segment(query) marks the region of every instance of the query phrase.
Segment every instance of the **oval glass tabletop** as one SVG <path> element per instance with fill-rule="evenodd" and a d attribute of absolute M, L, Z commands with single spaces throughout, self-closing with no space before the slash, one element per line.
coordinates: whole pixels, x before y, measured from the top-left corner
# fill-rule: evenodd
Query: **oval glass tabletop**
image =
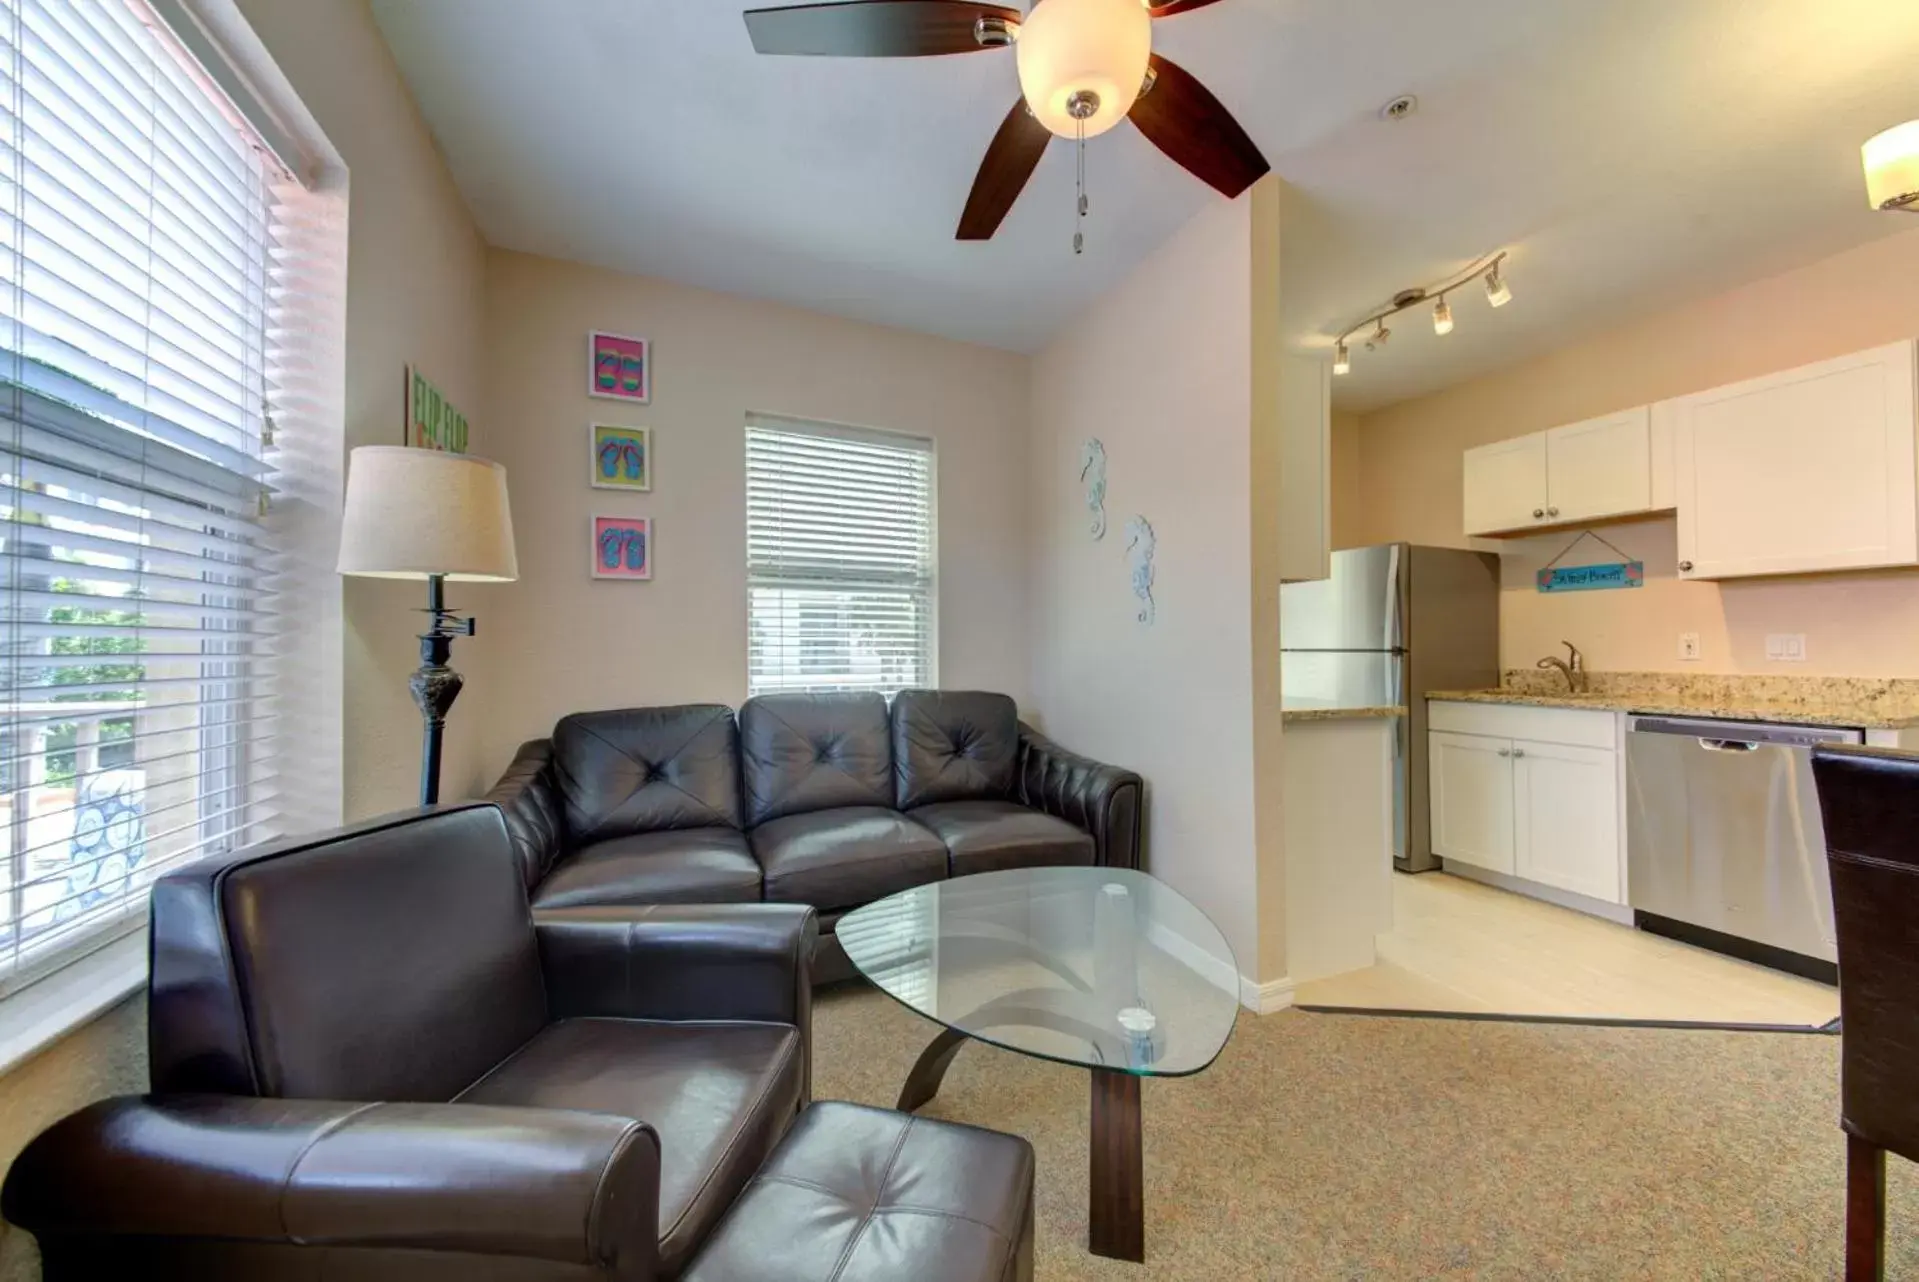
<path fill-rule="evenodd" d="M 866 978 L 914 1011 L 979 1041 L 1045 1059 L 1142 1075 L 1177 1076 L 1199 1072 L 1213 1062 L 1231 1034 L 1238 1007 L 1238 968 L 1226 940 L 1205 914 L 1162 882 L 1133 870 L 1092 867 L 1047 867 L 968 875 L 899 892 L 844 915 L 836 933 L 850 961 Z"/>

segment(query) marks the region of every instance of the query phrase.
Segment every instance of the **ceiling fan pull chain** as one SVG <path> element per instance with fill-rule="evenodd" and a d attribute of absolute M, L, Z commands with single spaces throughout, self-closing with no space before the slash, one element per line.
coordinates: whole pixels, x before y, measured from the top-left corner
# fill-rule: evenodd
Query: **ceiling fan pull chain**
<path fill-rule="evenodd" d="M 1076 179 L 1077 183 L 1076 226 L 1073 243 L 1076 255 L 1083 253 L 1083 226 L 1088 207 L 1088 201 L 1085 189 L 1085 149 L 1084 118 L 1076 121 L 1077 135 L 1076 145 L 1077 157 Z"/>

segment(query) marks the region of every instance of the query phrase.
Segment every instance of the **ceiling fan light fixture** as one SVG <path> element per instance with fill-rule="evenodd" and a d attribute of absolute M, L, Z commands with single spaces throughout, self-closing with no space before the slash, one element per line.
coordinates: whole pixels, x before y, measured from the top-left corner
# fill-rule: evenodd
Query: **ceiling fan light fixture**
<path fill-rule="evenodd" d="M 1151 13 L 1137 0 L 1047 0 L 1034 7 L 1020 28 L 1015 46 L 1021 91 L 1036 118 L 1051 132 L 1062 137 L 1094 137 L 1125 119 L 1144 82 L 1151 52 Z"/>
<path fill-rule="evenodd" d="M 1869 202 L 1873 209 L 1919 212 L 1919 119 L 1887 129 L 1867 140 L 1861 149 Z"/>

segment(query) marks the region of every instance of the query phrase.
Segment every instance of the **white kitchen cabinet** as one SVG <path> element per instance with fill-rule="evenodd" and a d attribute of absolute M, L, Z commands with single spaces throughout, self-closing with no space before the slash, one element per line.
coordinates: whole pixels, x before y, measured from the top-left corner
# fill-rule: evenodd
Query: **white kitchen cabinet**
<path fill-rule="evenodd" d="M 1708 579 L 1919 564 L 1919 482 L 1915 475 L 1915 344 L 1910 340 L 1683 397 L 1669 403 L 1674 433 L 1680 577 Z"/>
<path fill-rule="evenodd" d="M 1461 862 L 1507 874 L 1515 873 L 1512 744 L 1505 740 L 1435 731 L 1429 734 L 1431 833 L 1433 852 L 1446 860 Z"/>
<path fill-rule="evenodd" d="M 1547 481 L 1546 434 L 1542 432 L 1466 450 L 1463 463 L 1463 526 L 1468 535 L 1507 531 L 1545 522 Z"/>
<path fill-rule="evenodd" d="M 1653 509 L 1653 475 L 1649 409 L 1640 407 L 1469 450 L 1464 456 L 1464 531 L 1476 535 L 1507 534 L 1528 529 L 1639 514 Z"/>
<path fill-rule="evenodd" d="M 1614 905 L 1626 903 L 1620 805 L 1618 719 L 1615 713 L 1440 701 L 1430 707 L 1429 760 L 1432 849 L 1449 864 L 1467 865 Z"/>
<path fill-rule="evenodd" d="M 1280 506 L 1280 574 L 1282 582 L 1322 580 L 1330 576 L 1331 532 L 1331 437 L 1330 366 L 1323 360 L 1289 356 L 1280 361 L 1279 418 L 1281 435 Z"/>
<path fill-rule="evenodd" d="M 1514 814 L 1514 871 L 1522 878 L 1612 903 L 1624 903 L 1618 823 L 1617 756 L 1611 751 L 1516 740 L 1512 747 Z"/>

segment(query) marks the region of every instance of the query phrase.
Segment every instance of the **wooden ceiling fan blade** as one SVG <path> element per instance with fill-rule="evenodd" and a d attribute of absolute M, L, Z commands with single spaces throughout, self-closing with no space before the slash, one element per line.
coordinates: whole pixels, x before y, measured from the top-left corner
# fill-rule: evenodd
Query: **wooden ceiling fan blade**
<path fill-rule="evenodd" d="M 1150 5 L 1151 17 L 1158 18 L 1175 16 L 1209 6 L 1218 0 L 1163 0 L 1162 3 Z"/>
<path fill-rule="evenodd" d="M 1238 196 L 1271 169 L 1263 155 L 1227 109 L 1196 78 L 1172 62 L 1155 53 L 1150 62 L 1151 87 L 1135 101 L 1128 117 L 1164 154 L 1229 198 Z"/>
<path fill-rule="evenodd" d="M 1053 134 L 1031 115 L 1023 99 L 1016 102 L 996 133 L 981 164 L 960 221 L 956 238 L 960 240 L 987 240 L 993 236 L 1029 180 Z"/>
<path fill-rule="evenodd" d="M 998 5 L 974 3 L 969 0 L 853 0 L 849 3 L 822 3 L 745 11 L 744 18 L 755 49 L 761 54 L 829 56 L 908 57 L 974 52 L 986 47 L 976 36 L 976 25 L 981 18 L 994 19 L 1016 29 L 1022 15 L 1018 10 Z"/>

